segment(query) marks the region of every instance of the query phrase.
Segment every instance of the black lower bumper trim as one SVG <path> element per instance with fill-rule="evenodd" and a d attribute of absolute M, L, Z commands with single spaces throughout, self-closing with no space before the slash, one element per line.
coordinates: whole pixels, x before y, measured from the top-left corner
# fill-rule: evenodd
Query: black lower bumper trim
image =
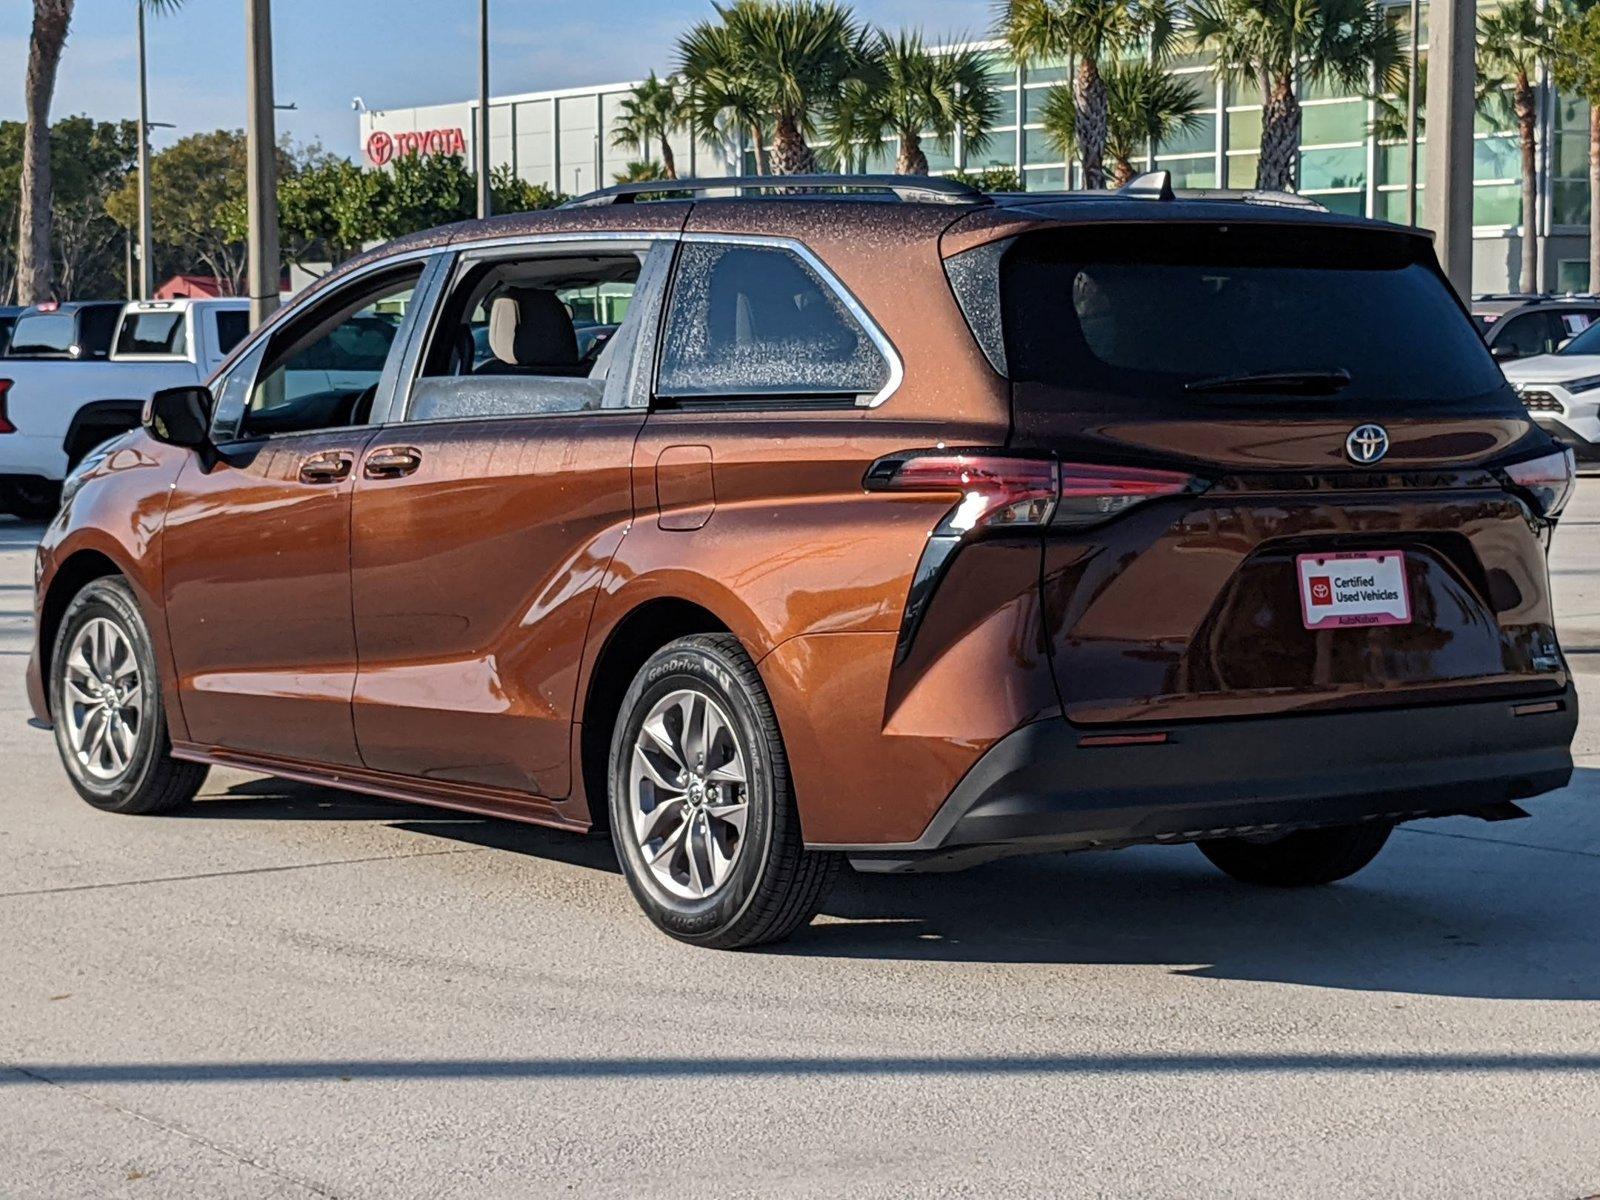
<path fill-rule="evenodd" d="M 1566 786 L 1572 773 L 1570 746 L 1578 721 L 1577 697 L 1570 686 L 1551 705 L 1504 701 L 1198 723 L 1167 727 L 1163 744 L 1080 746 L 1080 730 L 1059 719 L 1024 726 L 993 746 L 958 785 L 916 844 L 846 847 L 857 869 L 887 871 L 954 869 L 1005 855 L 1063 849 L 1107 848 L 1152 842 L 1182 842 L 1243 833 L 1359 822 L 1474 813 Z"/>

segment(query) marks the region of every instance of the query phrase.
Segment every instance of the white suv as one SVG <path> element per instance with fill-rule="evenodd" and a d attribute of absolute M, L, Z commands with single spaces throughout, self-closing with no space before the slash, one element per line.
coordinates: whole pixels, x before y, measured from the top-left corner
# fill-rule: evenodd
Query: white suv
<path fill-rule="evenodd" d="M 1571 448 L 1579 459 L 1600 462 L 1600 325 L 1595 323 L 1556 352 L 1501 364 L 1503 371 L 1523 401 L 1533 419 L 1561 443 Z"/>

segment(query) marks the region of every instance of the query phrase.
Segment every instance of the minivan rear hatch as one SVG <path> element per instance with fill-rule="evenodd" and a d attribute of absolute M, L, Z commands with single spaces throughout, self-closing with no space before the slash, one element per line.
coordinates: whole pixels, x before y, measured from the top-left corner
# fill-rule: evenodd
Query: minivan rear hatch
<path fill-rule="evenodd" d="M 1561 455 L 1528 418 L 1439 272 L 1428 240 L 1408 230 L 1292 219 L 1119 221 L 1046 225 L 951 258 L 950 279 L 989 358 L 1013 383 L 1013 426 L 1008 452 L 1058 461 L 1064 496 L 1044 534 L 1042 596 L 1045 632 L 1065 713 L 1079 724 L 1168 721 L 1560 691 L 1566 680 L 1550 609 L 1542 539 L 1566 486 L 1535 492 L 1513 480 L 1548 476 Z M 1131 470 L 1114 504 L 1065 498 L 1077 466 Z M 973 303 L 986 281 L 999 303 Z"/>

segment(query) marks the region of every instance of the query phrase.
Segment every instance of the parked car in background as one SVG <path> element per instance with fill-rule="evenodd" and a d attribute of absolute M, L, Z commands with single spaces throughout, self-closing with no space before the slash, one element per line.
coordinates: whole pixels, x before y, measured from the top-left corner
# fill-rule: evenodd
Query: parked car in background
<path fill-rule="evenodd" d="M 92 450 L 117 434 L 137 427 L 144 403 L 157 389 L 207 380 L 248 331 L 248 302 L 241 299 L 178 299 L 115 304 L 109 322 L 103 304 L 82 304 L 30 309 L 20 318 L 12 336 L 15 352 L 0 359 L 0 511 L 29 516 L 47 515 L 55 509 L 62 479 Z"/>
<path fill-rule="evenodd" d="M 0 357 L 3 357 L 10 338 L 11 331 L 15 324 L 17 319 L 25 309 L 24 306 L 0 306 Z"/>
<path fill-rule="evenodd" d="M 1473 318 L 1493 356 L 1504 363 L 1552 353 L 1600 319 L 1600 297 L 1586 296 L 1477 298 L 1472 305 Z"/>
<path fill-rule="evenodd" d="M 1566 784 L 1578 705 L 1554 625 L 1543 547 L 1572 489 L 1572 458 L 1531 421 L 1459 306 L 1424 234 L 1255 193 L 1185 198 L 1160 171 L 1116 193 L 990 197 L 950 180 L 844 175 L 622 185 L 551 212 L 506 215 L 398 240 L 334 272 L 254 335 L 213 383 L 157 393 L 140 432 L 76 474 L 39 550 L 30 698 L 80 796 L 106 811 L 153 814 L 188 802 L 212 763 L 577 830 L 609 829 L 631 891 L 661 930 L 697 945 L 733 948 L 781 938 L 816 914 L 837 871 L 948 870 L 1011 854 L 1193 842 L 1225 873 L 1257 885 L 1324 885 L 1365 867 L 1399 822 L 1430 816 L 1522 817 L 1517 801 Z M 614 336 L 582 353 L 571 298 L 604 287 L 629 294 Z M 331 357 L 350 326 L 375 372 L 302 392 L 290 377 Z"/>
<path fill-rule="evenodd" d="M 82 362 L 103 360 L 109 357 L 112 342 L 124 303 L 120 301 L 80 301 L 76 302 L 48 302 L 23 308 L 18 314 L 7 341 L 4 358 Z"/>
<path fill-rule="evenodd" d="M 1535 422 L 1584 462 L 1600 462 L 1600 322 L 1585 330 L 1554 353 L 1503 363 L 1502 369 Z"/>

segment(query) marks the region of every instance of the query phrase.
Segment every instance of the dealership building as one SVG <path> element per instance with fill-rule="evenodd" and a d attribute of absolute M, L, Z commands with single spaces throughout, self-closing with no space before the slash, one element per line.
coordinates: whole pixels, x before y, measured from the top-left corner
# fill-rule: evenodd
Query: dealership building
<path fill-rule="evenodd" d="M 609 185 L 630 162 L 655 156 L 655 147 L 613 146 L 612 130 L 632 82 L 495 97 L 489 103 L 489 150 L 492 167 L 507 165 L 520 177 L 570 195 Z M 1298 190 L 1337 211 L 1405 222 L 1408 214 L 1408 147 L 1404 139 L 1381 136 L 1384 112 L 1404 114 L 1403 96 L 1384 103 L 1327 86 L 1302 87 L 1303 128 Z M 1545 87 L 1540 95 L 1538 167 L 1541 182 L 1533 233 L 1539 240 L 1543 290 L 1588 290 L 1588 107 Z M 924 141 L 933 173 L 1001 167 L 1014 168 L 1028 190 L 1058 190 L 1079 185 L 1080 173 L 1038 123 L 1049 88 L 1071 79 L 1069 62 L 1011 65 L 996 46 L 993 71 L 1001 102 L 1001 117 L 982 146 L 959 134 L 948 149 Z M 1170 70 L 1190 81 L 1202 103 L 1199 121 L 1151 154 L 1146 165 L 1168 169 L 1177 187 L 1249 187 L 1254 185 L 1261 124 L 1260 91 L 1249 81 L 1218 82 L 1208 53 L 1190 53 L 1173 58 Z M 1519 148 L 1507 106 L 1504 126 L 1480 116 L 1475 134 L 1473 291 L 1519 291 L 1522 226 Z M 359 115 L 362 151 L 368 166 L 381 167 L 401 153 L 473 155 L 476 100 L 423 107 L 364 111 Z M 672 139 L 680 175 L 724 176 L 755 168 L 746 135 L 738 130 L 721 144 L 691 144 L 686 132 Z M 890 140 L 864 160 L 869 171 L 893 170 L 894 144 Z M 1404 40 L 1410 38 L 1405 7 L 1393 10 Z"/>

